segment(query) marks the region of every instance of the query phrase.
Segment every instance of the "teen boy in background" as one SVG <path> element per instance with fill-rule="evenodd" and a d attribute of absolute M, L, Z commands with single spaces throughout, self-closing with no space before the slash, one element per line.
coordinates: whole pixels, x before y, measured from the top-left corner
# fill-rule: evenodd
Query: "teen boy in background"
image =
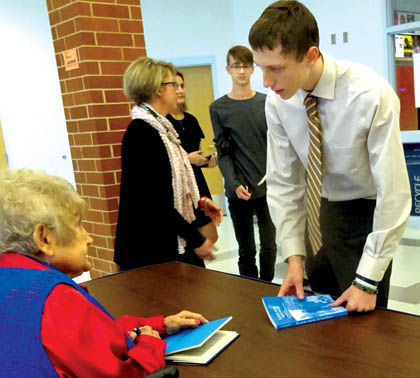
<path fill-rule="evenodd" d="M 269 214 L 266 198 L 266 185 L 264 180 L 266 169 L 267 128 L 264 107 L 266 96 L 251 89 L 250 80 L 254 68 L 252 52 L 246 46 L 235 46 L 228 51 L 226 69 L 232 80 L 232 91 L 210 104 L 210 114 L 215 137 L 219 164 L 225 183 L 225 194 L 228 198 L 229 208 L 239 249 L 239 271 L 241 275 L 272 281 L 274 274 L 276 254 L 275 229 Z M 255 212 L 257 218 L 261 245 L 259 257 L 260 265 L 260 271 L 259 276 L 255 260 L 256 250 L 254 235 L 253 216 Z"/>

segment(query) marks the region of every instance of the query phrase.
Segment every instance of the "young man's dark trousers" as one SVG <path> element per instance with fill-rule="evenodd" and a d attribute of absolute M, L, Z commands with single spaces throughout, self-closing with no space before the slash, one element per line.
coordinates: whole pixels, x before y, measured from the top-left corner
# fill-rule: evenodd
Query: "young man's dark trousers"
<path fill-rule="evenodd" d="M 307 246 L 306 270 L 312 290 L 319 293 L 328 293 L 335 297 L 339 297 L 352 284 L 363 250 L 368 234 L 372 231 L 373 217 L 376 204 L 376 200 L 360 199 L 348 201 L 332 202 L 323 198 L 321 203 L 320 218 L 323 245 L 317 255 L 313 256 L 308 241 Z M 392 264 L 391 263 L 378 286 L 377 306 L 387 307 Z"/>
<path fill-rule="evenodd" d="M 262 197 L 248 200 L 248 201 L 236 198 L 228 198 L 229 208 L 234 228 L 235 234 L 239 247 L 239 258 L 238 263 L 239 267 L 239 271 L 241 275 L 268 281 L 272 281 L 274 274 L 276 255 L 277 250 L 275 240 L 275 228 L 270 216 L 265 195 Z M 260 272 L 259 277 L 255 259 L 256 253 L 256 248 L 254 235 L 253 214 L 257 216 L 260 240 L 260 252 L 259 256 L 260 266 Z"/>

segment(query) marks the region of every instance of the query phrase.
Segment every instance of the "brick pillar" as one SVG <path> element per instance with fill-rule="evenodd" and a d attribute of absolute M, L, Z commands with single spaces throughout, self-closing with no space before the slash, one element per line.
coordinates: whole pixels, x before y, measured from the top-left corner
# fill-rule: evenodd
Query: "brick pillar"
<path fill-rule="evenodd" d="M 93 264 L 92 279 L 116 271 L 116 267 L 113 261 L 114 242 L 119 200 L 121 143 L 124 131 L 129 122 L 130 105 L 122 90 L 122 79 L 124 71 L 131 61 L 146 54 L 141 17 L 140 0 L 90 0 L 86 1 L 64 0 L 47 0 L 48 8 L 65 114 L 77 189 L 89 205 L 90 210 L 84 225 L 95 241 L 88 251 Z M 77 48 L 79 68 L 69 71 L 65 70 L 62 51 Z"/>

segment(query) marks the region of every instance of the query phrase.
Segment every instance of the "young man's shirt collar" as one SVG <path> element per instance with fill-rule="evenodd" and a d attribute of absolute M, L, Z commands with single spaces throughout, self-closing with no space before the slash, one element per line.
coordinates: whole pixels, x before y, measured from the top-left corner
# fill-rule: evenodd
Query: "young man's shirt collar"
<path fill-rule="evenodd" d="M 334 61 L 327 56 L 322 53 L 323 63 L 323 69 L 319 80 L 312 92 L 301 89 L 298 90 L 294 97 L 296 96 L 300 99 L 298 101 L 303 103 L 304 100 L 309 93 L 316 97 L 328 100 L 335 100 L 336 74 L 336 67 Z"/>
<path fill-rule="evenodd" d="M 328 100 L 335 100 L 336 75 L 336 67 L 334 61 L 327 56 L 323 54 L 322 56 L 323 60 L 323 70 L 320 78 L 312 93 L 314 96 Z"/>

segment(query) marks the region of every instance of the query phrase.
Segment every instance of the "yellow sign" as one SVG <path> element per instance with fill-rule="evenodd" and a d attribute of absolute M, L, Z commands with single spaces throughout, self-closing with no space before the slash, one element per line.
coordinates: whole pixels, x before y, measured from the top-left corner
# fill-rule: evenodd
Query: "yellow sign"
<path fill-rule="evenodd" d="M 77 54 L 77 50 L 78 49 L 74 48 L 62 52 L 64 61 L 65 69 L 67 71 L 79 68 L 79 66 Z"/>

